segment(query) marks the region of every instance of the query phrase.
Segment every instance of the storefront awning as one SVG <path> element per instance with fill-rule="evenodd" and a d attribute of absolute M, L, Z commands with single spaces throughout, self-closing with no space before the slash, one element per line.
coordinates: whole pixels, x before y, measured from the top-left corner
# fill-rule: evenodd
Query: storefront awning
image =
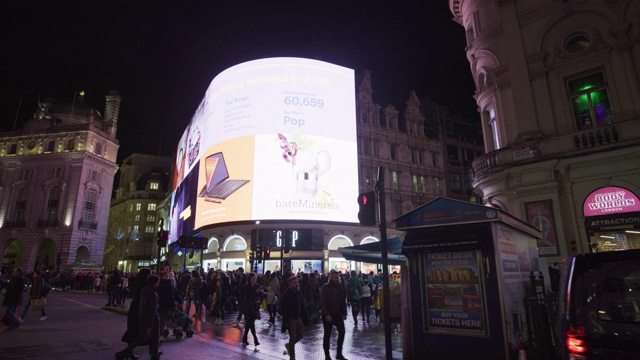
<path fill-rule="evenodd" d="M 343 247 L 338 249 L 346 260 L 382 264 L 381 245 L 380 241 L 370 243 L 348 247 Z M 402 243 L 399 237 L 389 238 L 387 242 L 387 247 L 388 265 L 406 265 L 406 257 L 401 253 L 402 249 Z"/>

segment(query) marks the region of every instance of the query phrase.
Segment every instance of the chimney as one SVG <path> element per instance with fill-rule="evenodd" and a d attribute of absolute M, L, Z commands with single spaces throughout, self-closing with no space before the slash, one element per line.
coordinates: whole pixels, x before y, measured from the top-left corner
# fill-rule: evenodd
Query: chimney
<path fill-rule="evenodd" d="M 117 91 L 110 91 L 106 97 L 104 121 L 106 125 L 106 130 L 112 137 L 116 138 L 117 127 L 120 105 L 121 99 L 122 99 Z"/>

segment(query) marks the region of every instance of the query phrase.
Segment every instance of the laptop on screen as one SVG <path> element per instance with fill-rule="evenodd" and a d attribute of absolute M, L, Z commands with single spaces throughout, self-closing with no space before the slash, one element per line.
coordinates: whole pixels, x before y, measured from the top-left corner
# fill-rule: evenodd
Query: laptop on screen
<path fill-rule="evenodd" d="M 205 170 L 206 184 L 200 192 L 198 196 L 213 199 L 225 199 L 234 192 L 245 184 L 249 182 L 249 180 L 229 180 L 229 174 L 222 152 L 209 155 L 205 160 Z"/>

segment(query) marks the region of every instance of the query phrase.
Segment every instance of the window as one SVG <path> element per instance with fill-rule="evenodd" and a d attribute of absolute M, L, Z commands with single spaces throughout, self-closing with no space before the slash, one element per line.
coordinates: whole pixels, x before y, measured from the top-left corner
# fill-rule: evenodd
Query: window
<path fill-rule="evenodd" d="M 61 194 L 62 192 L 62 187 L 56 186 L 50 189 L 49 198 L 47 204 L 47 222 L 50 223 L 56 221 L 58 218 L 58 212 Z"/>
<path fill-rule="evenodd" d="M 33 171 L 31 169 L 27 169 L 22 171 L 22 175 L 21 179 L 26 180 L 30 180 L 32 176 Z"/>
<path fill-rule="evenodd" d="M 373 183 L 373 177 L 372 168 L 370 167 L 362 167 L 362 180 L 364 185 L 367 185 Z"/>
<path fill-rule="evenodd" d="M 89 179 L 89 180 L 94 181 L 99 181 L 99 172 L 94 170 L 90 170 L 89 175 L 88 173 Z"/>
<path fill-rule="evenodd" d="M 587 75 L 572 79 L 567 81 L 574 116 L 578 130 L 588 129 L 596 127 L 609 125 L 613 123 L 613 113 L 609 99 L 607 85 L 603 72 L 599 71 Z"/>
<path fill-rule="evenodd" d="M 432 164 L 435 168 L 436 167 L 438 166 L 438 162 L 437 153 L 433 153 L 431 154 L 432 156 Z"/>
<path fill-rule="evenodd" d="M 17 153 L 17 144 L 11 144 L 9 147 L 7 154 L 9 155 L 13 155 Z"/>
<path fill-rule="evenodd" d="M 391 172 L 392 184 L 392 189 L 395 190 L 399 190 L 399 176 L 397 171 L 393 171 Z"/>
<path fill-rule="evenodd" d="M 494 150 L 500 149 L 502 147 L 500 139 L 499 128 L 495 112 L 495 108 L 491 107 L 488 112 L 489 116 L 489 127 L 490 125 L 494 144 Z"/>
<path fill-rule="evenodd" d="M 27 188 L 23 188 L 19 190 L 18 195 L 16 200 L 15 211 L 15 219 L 16 223 L 22 222 L 26 221 L 26 211 L 27 207 L 28 193 Z"/>
<path fill-rule="evenodd" d="M 94 149 L 95 154 L 100 155 L 102 155 L 102 144 L 100 143 L 96 143 Z"/>
<path fill-rule="evenodd" d="M 461 178 L 460 174 L 456 173 L 450 173 L 450 186 L 452 190 L 460 190 L 462 189 Z"/>
<path fill-rule="evenodd" d="M 146 221 L 148 222 L 152 222 L 154 223 L 156 219 L 155 215 L 151 214 L 147 214 Z"/>
<path fill-rule="evenodd" d="M 426 178 L 424 176 L 420 176 L 419 181 L 420 179 L 420 192 L 425 193 L 426 191 Z"/>
<path fill-rule="evenodd" d="M 142 207 L 142 204 L 140 203 L 136 203 L 135 205 L 135 209 L 136 211 L 140 211 Z"/>
<path fill-rule="evenodd" d="M 390 147 L 390 156 L 392 160 L 397 160 L 397 145 L 391 144 Z"/>
<path fill-rule="evenodd" d="M 362 149 L 364 154 L 369 155 L 371 155 L 371 141 L 368 139 L 363 139 L 362 142 L 363 149 Z"/>
<path fill-rule="evenodd" d="M 155 203 L 149 203 L 147 206 L 147 210 L 150 211 L 155 211 L 157 206 Z"/>
<path fill-rule="evenodd" d="M 133 221 L 138 222 L 140 221 L 141 217 L 141 215 L 139 214 L 135 214 L 137 215 L 134 215 Z"/>
<path fill-rule="evenodd" d="M 53 152 L 54 150 L 55 145 L 55 141 L 53 140 L 47 141 L 46 152 Z"/>
<path fill-rule="evenodd" d="M 374 140 L 372 140 L 373 151 L 373 155 L 377 157 L 378 155 L 379 157 L 379 145 L 378 141 Z"/>
<path fill-rule="evenodd" d="M 89 222 L 89 223 L 93 222 L 95 216 L 95 212 L 96 204 L 97 194 L 96 190 L 92 189 L 88 189 L 85 194 L 85 202 L 82 219 L 85 223 Z"/>
<path fill-rule="evenodd" d="M 155 231 L 155 226 L 153 225 L 147 225 L 145 228 L 145 233 L 149 234 L 153 234 Z"/>
<path fill-rule="evenodd" d="M 154 181 L 150 183 L 150 189 L 153 190 L 158 190 L 159 188 L 159 183 Z"/>
<path fill-rule="evenodd" d="M 392 207 L 393 217 L 398 217 L 402 215 L 402 206 L 401 201 L 397 200 L 393 200 L 392 203 Z"/>
<path fill-rule="evenodd" d="M 139 225 L 133 225 L 133 229 L 132 232 L 134 232 L 138 233 L 139 231 Z"/>
<path fill-rule="evenodd" d="M 412 183 L 413 191 L 417 193 L 418 191 L 418 176 L 416 175 L 412 175 Z"/>
<path fill-rule="evenodd" d="M 380 116 L 380 127 L 385 128 L 387 127 L 387 119 L 385 115 L 386 114 L 380 114 L 383 116 Z"/>
<path fill-rule="evenodd" d="M 68 151 L 73 151 L 75 148 L 75 140 L 73 139 L 69 139 L 67 142 L 65 150 Z"/>
<path fill-rule="evenodd" d="M 134 205 L 132 204 L 130 204 L 129 208 L 129 212 L 132 212 L 134 208 Z"/>
<path fill-rule="evenodd" d="M 565 50 L 571 53 L 577 53 L 581 51 L 586 50 L 590 45 L 590 41 L 588 36 L 582 33 L 575 33 L 570 36 L 565 45 Z"/>
<path fill-rule="evenodd" d="M 58 167 L 60 168 L 54 168 L 52 171 L 52 177 L 62 178 L 64 175 L 64 168 L 62 167 Z"/>

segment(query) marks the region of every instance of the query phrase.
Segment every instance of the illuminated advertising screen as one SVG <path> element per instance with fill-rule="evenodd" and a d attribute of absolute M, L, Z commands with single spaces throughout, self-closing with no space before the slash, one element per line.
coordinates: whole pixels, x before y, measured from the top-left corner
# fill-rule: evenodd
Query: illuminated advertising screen
<path fill-rule="evenodd" d="M 357 222 L 358 180 L 354 70 L 321 61 L 297 58 L 270 58 L 246 62 L 227 69 L 213 79 L 178 145 L 174 179 L 175 188 L 172 203 L 170 241 L 175 241 L 178 235 L 189 235 L 190 231 L 214 224 L 239 221 L 264 220 L 303 220 L 310 221 Z"/>

